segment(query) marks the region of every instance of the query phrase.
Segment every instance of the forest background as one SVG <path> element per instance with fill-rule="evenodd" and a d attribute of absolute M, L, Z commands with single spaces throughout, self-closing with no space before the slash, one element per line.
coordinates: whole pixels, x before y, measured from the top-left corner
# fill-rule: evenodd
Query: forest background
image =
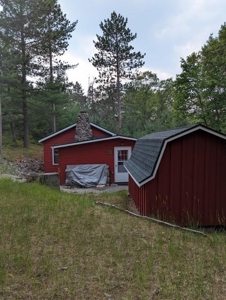
<path fill-rule="evenodd" d="M 76 30 L 77 20 L 69 21 L 57 1 L 51 0 L 46 1 L 38 0 L 0 0 L 0 5 L 2 9 L 0 13 L 0 152 L 2 148 L 2 134 L 10 137 L 13 145 L 19 140 L 23 140 L 23 146 L 28 149 L 30 141 L 36 141 L 76 122 L 78 113 L 82 110 L 86 110 L 89 114 L 91 122 L 117 133 L 129 136 L 140 137 L 151 132 L 179 126 L 200 123 L 226 134 L 226 80 L 225 76 L 226 56 L 226 24 L 222 25 L 216 37 L 211 35 L 199 52 L 192 53 L 185 58 L 181 58 L 181 73 L 174 79 L 159 80 L 158 75 L 149 70 L 144 72 L 139 71 L 145 62 L 145 53 L 135 52 L 132 43 L 137 36 L 128 29 L 127 19 L 123 16 L 114 12 L 99 24 L 103 35 L 97 35 L 97 39 L 94 43 L 97 52 L 89 61 L 97 68 L 99 75 L 90 85 L 88 91 L 84 91 L 79 82 L 71 83 L 67 76 L 67 71 L 77 67 L 62 60 L 62 56 L 67 50 L 72 33 Z"/>

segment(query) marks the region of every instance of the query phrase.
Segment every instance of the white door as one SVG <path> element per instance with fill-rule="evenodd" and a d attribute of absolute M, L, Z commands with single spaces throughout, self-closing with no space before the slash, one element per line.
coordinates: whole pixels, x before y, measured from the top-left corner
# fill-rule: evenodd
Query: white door
<path fill-rule="evenodd" d="M 115 182 L 128 182 L 128 174 L 124 166 L 124 162 L 128 160 L 131 154 L 131 147 L 115 147 L 114 149 L 114 153 L 115 171 Z"/>

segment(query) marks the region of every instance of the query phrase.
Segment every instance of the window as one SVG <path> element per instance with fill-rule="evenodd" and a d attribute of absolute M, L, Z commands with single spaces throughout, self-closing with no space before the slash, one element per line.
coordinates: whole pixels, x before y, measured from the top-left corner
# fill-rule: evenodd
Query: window
<path fill-rule="evenodd" d="M 125 173 L 127 172 L 124 166 L 124 162 L 128 160 L 128 150 L 118 150 L 118 173 Z"/>
<path fill-rule="evenodd" d="M 53 149 L 53 164 L 58 164 L 58 149 Z"/>

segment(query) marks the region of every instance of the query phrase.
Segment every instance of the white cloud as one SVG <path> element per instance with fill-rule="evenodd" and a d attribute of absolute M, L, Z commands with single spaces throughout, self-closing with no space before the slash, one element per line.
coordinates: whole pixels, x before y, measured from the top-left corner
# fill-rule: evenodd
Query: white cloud
<path fill-rule="evenodd" d="M 92 65 L 89 61 L 80 56 L 78 56 L 70 52 L 67 52 L 63 57 L 65 61 L 69 61 L 71 65 L 72 64 L 80 64 L 74 69 L 68 70 L 67 73 L 69 80 L 75 83 L 77 81 L 81 84 L 83 89 L 85 93 L 87 93 L 89 80 L 91 83 L 98 74 L 97 71 Z"/>
<path fill-rule="evenodd" d="M 75 45 L 72 44 L 68 51 L 64 54 L 63 59 L 71 64 L 80 64 L 74 69 L 72 69 L 67 71 L 67 75 L 69 79 L 69 81 L 75 82 L 77 81 L 81 84 L 84 91 L 86 93 L 88 89 L 88 83 L 93 81 L 94 77 L 96 77 L 98 74 L 97 70 L 92 65 L 88 60 L 88 58 L 91 58 L 95 52 L 95 48 L 93 42 L 95 38 L 94 36 L 88 36 L 84 37 L 79 37 Z"/>
<path fill-rule="evenodd" d="M 150 67 L 151 68 L 143 67 L 139 70 L 142 72 L 150 71 L 150 69 L 152 73 L 157 75 L 157 77 L 161 80 L 165 80 L 170 78 L 174 76 L 173 75 L 168 73 L 156 68 Z"/>
<path fill-rule="evenodd" d="M 90 58 L 91 58 L 96 51 L 95 47 L 93 43 L 93 40 L 96 40 L 96 36 L 90 35 L 92 36 L 88 35 L 90 36 L 80 36 L 76 44 L 79 51 L 82 55 L 82 56 L 86 56 Z"/>
<path fill-rule="evenodd" d="M 190 0 L 188 1 L 183 1 L 183 5 L 182 2 L 177 13 L 172 11 L 168 19 L 164 20 L 164 25 L 162 28 L 155 32 L 155 35 L 158 39 L 173 38 L 181 36 L 184 36 L 188 34 L 196 34 L 196 31 L 200 32 L 200 28 L 196 28 L 196 26 L 203 26 L 203 24 L 206 24 L 208 29 L 208 24 L 211 20 L 216 19 L 216 16 L 221 13 L 220 10 L 216 10 L 216 0 Z"/>
<path fill-rule="evenodd" d="M 177 55 L 179 57 L 185 58 L 190 55 L 194 52 L 197 52 L 202 49 L 200 48 L 204 45 L 202 43 L 188 42 L 182 45 L 177 45 L 174 47 L 174 51 Z"/>

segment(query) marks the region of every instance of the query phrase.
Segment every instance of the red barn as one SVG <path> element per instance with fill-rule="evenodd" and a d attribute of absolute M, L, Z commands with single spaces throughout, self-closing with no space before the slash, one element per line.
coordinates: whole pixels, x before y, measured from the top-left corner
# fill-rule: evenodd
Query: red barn
<path fill-rule="evenodd" d="M 226 225 L 226 136 L 220 133 L 201 125 L 191 126 L 158 132 L 145 136 L 137 140 L 130 159 L 124 164 L 129 174 L 129 192 L 137 208 L 142 215 L 153 216 L 166 221 L 170 221 L 182 225 L 214 226 L 221 225 Z"/>
<path fill-rule="evenodd" d="M 137 139 L 131 137 L 119 136 L 114 133 L 94 124 L 89 122 L 87 113 L 83 112 L 79 115 L 77 123 L 74 124 L 47 137 L 40 140 L 43 144 L 44 154 L 44 172 L 48 174 L 57 172 L 60 176 L 60 184 L 65 184 L 66 174 L 65 172 L 67 165 L 96 164 L 105 164 L 109 166 L 110 182 L 128 182 L 128 173 L 124 167 L 124 163 L 130 156 L 135 143 Z"/>

